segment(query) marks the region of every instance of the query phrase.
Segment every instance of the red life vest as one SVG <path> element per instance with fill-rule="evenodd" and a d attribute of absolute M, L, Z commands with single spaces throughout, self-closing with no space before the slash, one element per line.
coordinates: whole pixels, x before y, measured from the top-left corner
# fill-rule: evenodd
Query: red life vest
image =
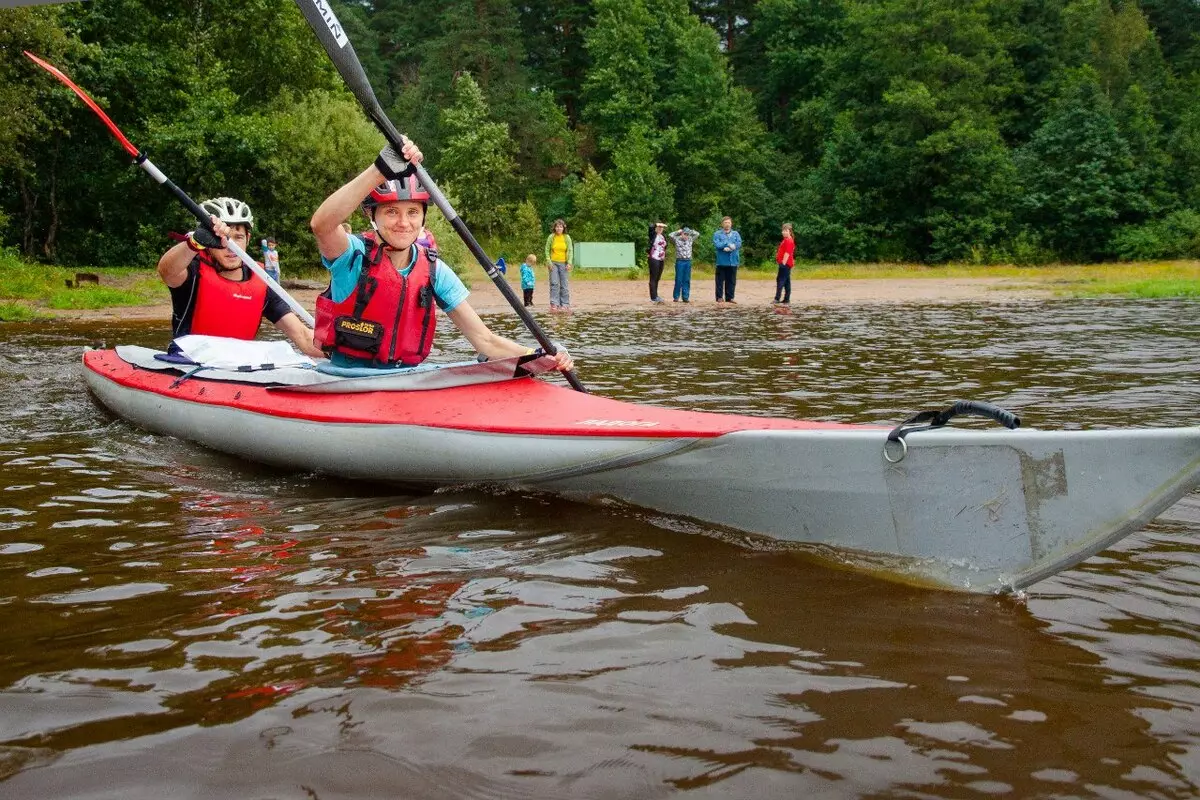
<path fill-rule="evenodd" d="M 316 300 L 314 341 L 326 354 L 339 353 L 357 359 L 369 360 L 380 366 L 413 366 L 422 362 L 430 353 L 436 326 L 436 304 L 434 298 L 434 283 L 437 253 L 418 246 L 414 265 L 407 275 L 402 275 L 386 256 L 385 247 L 371 232 L 360 236 L 368 250 L 367 258 L 359 257 L 361 267 L 358 285 L 346 299 L 336 304 L 332 299 L 332 285 Z"/>
<path fill-rule="evenodd" d="M 201 253 L 198 257 L 199 262 L 195 306 L 192 317 L 190 333 L 251 340 L 256 337 L 263 314 L 268 288 L 264 282 L 252 273 L 246 281 L 233 281 L 221 277 L 211 260 Z"/>

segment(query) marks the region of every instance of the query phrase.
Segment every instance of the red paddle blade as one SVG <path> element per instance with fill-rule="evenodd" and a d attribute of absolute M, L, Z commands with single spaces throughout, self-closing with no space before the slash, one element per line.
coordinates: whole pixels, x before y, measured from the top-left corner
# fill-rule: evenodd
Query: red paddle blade
<path fill-rule="evenodd" d="M 40 66 L 69 88 L 87 104 L 101 119 L 111 132 L 119 141 L 131 157 L 138 158 L 139 150 L 128 140 L 107 115 L 88 94 L 67 77 L 64 73 L 54 66 L 27 51 L 23 51 L 24 55 Z"/>

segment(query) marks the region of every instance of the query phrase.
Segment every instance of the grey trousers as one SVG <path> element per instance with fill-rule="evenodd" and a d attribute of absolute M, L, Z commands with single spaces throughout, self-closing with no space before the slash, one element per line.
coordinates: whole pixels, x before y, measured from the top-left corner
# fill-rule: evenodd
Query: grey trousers
<path fill-rule="evenodd" d="M 551 306 L 560 306 L 565 307 L 570 306 L 569 277 L 566 262 L 557 262 L 551 261 L 549 273 L 549 302 Z"/>

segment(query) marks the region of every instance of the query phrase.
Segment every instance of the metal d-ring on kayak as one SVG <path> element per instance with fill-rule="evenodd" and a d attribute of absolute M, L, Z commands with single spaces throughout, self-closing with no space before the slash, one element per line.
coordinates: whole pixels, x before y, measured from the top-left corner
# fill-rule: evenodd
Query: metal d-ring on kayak
<path fill-rule="evenodd" d="M 882 451 L 885 460 L 893 464 L 898 463 L 904 459 L 908 451 L 908 447 L 905 437 L 911 432 L 931 430 L 945 426 L 954 416 L 965 415 L 980 416 L 991 419 L 1011 430 L 1020 428 L 1020 418 L 1015 414 L 995 405 L 980 401 L 959 400 L 944 410 L 928 410 L 920 412 L 901 423 L 888 433 Z M 899 442 L 899 455 L 894 457 L 889 453 L 888 444 Z"/>

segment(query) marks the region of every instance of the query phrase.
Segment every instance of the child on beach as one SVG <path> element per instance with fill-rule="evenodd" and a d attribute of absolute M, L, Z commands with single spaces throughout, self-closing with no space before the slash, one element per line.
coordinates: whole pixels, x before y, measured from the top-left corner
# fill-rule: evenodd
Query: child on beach
<path fill-rule="evenodd" d="M 273 237 L 269 237 L 261 241 L 264 269 L 277 283 L 280 278 L 279 254 L 276 241 Z"/>
<path fill-rule="evenodd" d="M 521 284 L 523 292 L 524 307 L 533 307 L 533 295 L 536 279 L 534 270 L 537 264 L 537 256 L 529 253 L 521 267 Z"/>
<path fill-rule="evenodd" d="M 793 236 L 793 227 L 791 223 L 784 223 L 782 227 L 782 240 L 777 249 L 776 260 L 778 269 L 774 302 L 777 303 L 790 304 L 791 286 L 791 272 L 794 265 L 794 256 L 795 244 Z"/>

